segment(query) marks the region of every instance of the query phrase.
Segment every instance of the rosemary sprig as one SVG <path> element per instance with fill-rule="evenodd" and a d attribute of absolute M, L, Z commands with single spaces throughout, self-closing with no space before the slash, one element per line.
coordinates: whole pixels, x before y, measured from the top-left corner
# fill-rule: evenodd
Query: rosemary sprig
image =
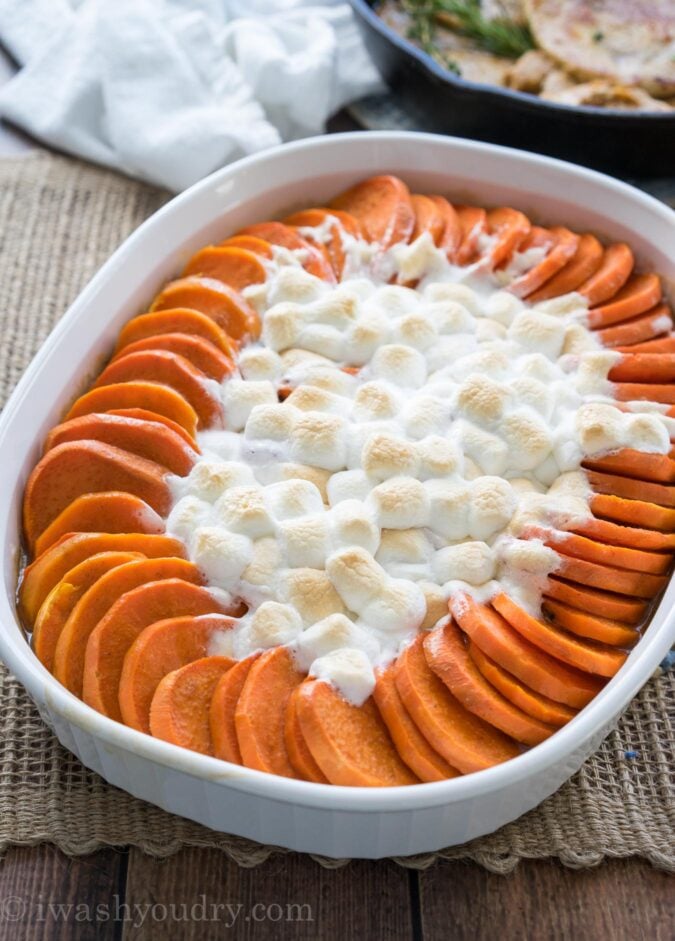
<path fill-rule="evenodd" d="M 449 71 L 457 75 L 461 74 L 458 64 L 439 48 L 435 40 L 436 24 L 431 4 L 417 0 L 402 0 L 402 5 L 410 18 L 410 23 L 407 30 L 408 37 L 416 42 L 419 47 L 428 55 Z"/>
<path fill-rule="evenodd" d="M 403 6 L 411 17 L 411 37 L 419 39 L 421 35 L 428 47 L 426 51 L 436 47 L 435 34 L 438 23 L 472 40 L 481 48 L 498 56 L 509 58 L 517 58 L 527 51 L 536 47 L 529 29 L 508 19 L 486 19 L 482 14 L 479 0 L 405 0 Z"/>

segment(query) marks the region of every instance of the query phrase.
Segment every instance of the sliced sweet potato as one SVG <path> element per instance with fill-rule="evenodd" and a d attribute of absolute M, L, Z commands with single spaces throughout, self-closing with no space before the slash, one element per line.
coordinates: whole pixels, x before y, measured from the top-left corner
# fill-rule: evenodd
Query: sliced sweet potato
<path fill-rule="evenodd" d="M 284 736 L 286 707 L 291 694 L 302 682 L 305 676 L 298 669 L 289 650 L 284 647 L 278 647 L 264 652 L 251 666 L 239 697 L 235 711 L 235 724 L 238 742 L 243 764 L 248 767 L 292 778 L 299 777 L 289 759 Z"/>
<path fill-rule="evenodd" d="M 246 249 L 230 246 L 207 246 L 192 256 L 185 268 L 183 276 L 195 275 L 214 279 L 223 282 L 239 292 L 253 284 L 263 283 L 267 276 L 266 270 L 258 255 Z"/>
<path fill-rule="evenodd" d="M 199 311 L 187 308 L 169 308 L 139 315 L 127 323 L 120 331 L 115 349 L 115 354 L 130 344 L 156 336 L 178 332 L 200 337 L 211 343 L 232 360 L 236 357 L 238 346 L 214 320 Z"/>
<path fill-rule="evenodd" d="M 139 380 L 114 384 L 93 389 L 78 398 L 64 418 L 68 420 L 90 414 L 134 408 L 142 408 L 162 415 L 178 424 L 194 439 L 197 431 L 197 414 L 185 398 L 169 386 L 158 383 Z"/>
<path fill-rule="evenodd" d="M 128 493 L 117 491 L 108 491 L 94 494 L 83 494 L 66 507 L 35 541 L 35 555 L 38 556 L 65 535 L 72 533 L 164 533 L 164 520 L 144 501 Z"/>
<path fill-rule="evenodd" d="M 32 624 L 42 603 L 51 590 L 70 569 L 94 554 L 111 551 L 122 551 L 137 552 L 150 558 L 174 556 L 180 558 L 185 557 L 185 547 L 179 540 L 163 535 L 135 533 L 129 534 L 85 533 L 66 534 L 25 568 L 19 589 L 19 605 L 21 613 L 27 623 Z"/>
<path fill-rule="evenodd" d="M 515 742 L 463 707 L 429 666 L 424 651 L 422 634 L 418 636 L 399 656 L 395 665 L 395 684 L 403 705 L 419 730 L 435 750 L 450 764 L 462 773 L 471 773 L 503 762 L 518 755 L 521 751 Z"/>
<path fill-rule="evenodd" d="M 127 651 L 119 682 L 119 704 L 122 721 L 132 728 L 146 732 L 150 732 L 150 709 L 153 697 L 161 680 L 168 674 L 196 660 L 208 657 L 210 645 L 219 634 L 230 629 L 233 623 L 232 619 L 219 614 L 203 614 L 198 616 L 172 617 L 150 624 L 138 635 Z"/>
<path fill-rule="evenodd" d="M 489 211 L 486 218 L 488 235 L 491 243 L 485 257 L 488 266 L 492 269 L 505 265 L 529 233 L 532 224 L 523 213 L 510 207 L 501 207 Z"/>
<path fill-rule="evenodd" d="M 230 247 L 241 248 L 267 259 L 273 259 L 273 249 L 271 244 L 263 239 L 252 236 L 239 235 L 229 237 L 219 244 L 220 247 Z"/>
<path fill-rule="evenodd" d="M 297 705 L 297 699 L 299 692 L 299 687 L 295 687 L 288 698 L 285 712 L 284 739 L 288 759 L 300 778 L 317 783 L 330 783 L 313 757 L 305 741 L 299 721 Z"/>
<path fill-rule="evenodd" d="M 656 530 L 671 533 L 675 532 L 675 510 L 639 499 L 622 497 L 606 492 L 595 493 L 591 498 L 590 503 L 591 509 L 596 516 L 622 523 Z M 594 490 L 607 490 L 614 485 L 612 480 L 605 482 L 601 479 L 594 482 Z"/>
<path fill-rule="evenodd" d="M 49 451 L 38 463 L 29 477 L 24 494 L 23 513 L 24 529 L 29 545 L 33 546 L 37 538 L 57 516 L 81 494 L 114 490 L 128 492 L 143 500 L 161 515 L 166 515 L 173 500 L 166 481 L 167 471 L 157 464 L 118 448 L 95 441 L 77 441 L 61 444 Z"/>
<path fill-rule="evenodd" d="M 123 408 L 119 409 L 108 409 L 103 414 L 108 414 L 133 418 L 146 421 L 158 422 L 173 431 L 197 453 L 201 453 L 198 445 L 194 437 L 188 433 L 184 427 L 164 415 L 142 408 Z"/>
<path fill-rule="evenodd" d="M 209 723 L 209 712 L 214 689 L 221 678 L 236 662 L 225 656 L 212 656 L 196 660 L 164 676 L 157 687 L 150 706 L 150 732 L 155 737 L 206 755 L 214 755 Z"/>
<path fill-rule="evenodd" d="M 621 497 L 625 499 L 656 504 L 663 507 L 670 508 L 675 507 L 675 486 L 640 480 L 589 470 L 586 473 L 591 487 L 598 493 Z M 644 520 L 642 525 L 649 525 Z"/>
<path fill-rule="evenodd" d="M 188 475 L 199 455 L 181 437 L 161 423 L 103 413 L 92 413 L 59 424 L 49 433 L 45 442 L 45 452 L 66 442 L 89 440 L 99 441 L 152 461 L 179 477 Z"/>
<path fill-rule="evenodd" d="M 207 377 L 188 360 L 177 354 L 164 350 L 152 350 L 139 352 L 128 353 L 110 363 L 103 371 L 95 383 L 94 388 L 103 387 L 118 383 L 141 381 L 156 382 L 172 388 L 188 402 L 198 416 L 198 427 L 205 428 L 219 425 L 222 421 L 222 405 L 216 393 L 209 386 Z"/>
<path fill-rule="evenodd" d="M 242 229 L 239 234 L 252 236 L 263 239 L 274 245 L 302 253 L 298 257 L 307 272 L 327 282 L 335 283 L 335 276 L 329 258 L 324 246 L 313 245 L 301 236 L 293 227 L 277 221 L 268 221 L 255 224 Z"/>
<path fill-rule="evenodd" d="M 586 298 L 590 307 L 598 306 L 612 299 L 628 281 L 634 266 L 634 258 L 631 249 L 624 243 L 614 243 L 605 249 L 600 266 L 595 273 L 575 290 Z"/>
<path fill-rule="evenodd" d="M 236 705 L 252 664 L 260 654 L 254 654 L 236 663 L 221 679 L 215 688 L 210 708 L 210 730 L 215 756 L 235 764 L 243 764 L 236 733 L 235 718 Z"/>
<path fill-rule="evenodd" d="M 381 717 L 386 725 L 400 757 L 417 776 L 422 781 L 428 782 L 442 780 L 457 776 L 459 772 L 449 764 L 429 743 L 419 730 L 404 706 L 396 687 L 394 665 L 378 671 L 373 696 Z"/>
<path fill-rule="evenodd" d="M 561 562 L 556 574 L 572 582 L 620 594 L 647 599 L 653 598 L 665 587 L 667 576 L 630 571 L 567 556 L 558 550 Z"/>
<path fill-rule="evenodd" d="M 153 302 L 150 312 L 186 307 L 199 311 L 212 319 L 229 337 L 238 342 L 259 339 L 261 326 L 259 317 L 241 295 L 228 285 L 214 279 L 195 276 L 189 276 L 169 283 L 157 296 Z"/>
<path fill-rule="evenodd" d="M 627 448 L 611 454 L 596 458 L 586 458 L 581 464 L 586 468 L 611 473 L 647 481 L 666 483 L 675 483 L 675 462 L 671 454 L 666 455 L 645 452 Z"/>
<path fill-rule="evenodd" d="M 576 708 L 582 708 L 601 690 L 604 680 L 566 665 L 526 640 L 495 610 L 474 600 L 470 595 L 458 594 L 451 599 L 450 605 L 451 611 L 458 623 L 480 650 L 513 675 L 542 695 Z"/>
<path fill-rule="evenodd" d="M 434 202 L 441 213 L 444 224 L 443 232 L 438 245 L 446 254 L 449 261 L 454 262 L 462 240 L 462 227 L 457 213 L 449 201 L 443 197 L 438 195 L 432 195 L 427 197 Z"/>
<path fill-rule="evenodd" d="M 493 598 L 492 605 L 505 620 L 520 634 L 537 647 L 567 664 L 589 673 L 610 677 L 614 675 L 625 662 L 627 656 L 625 652 L 606 645 L 585 640 L 557 628 L 553 625 L 535 618 L 517 604 L 504 592 Z"/>
<path fill-rule="evenodd" d="M 672 327 L 672 317 L 670 309 L 665 303 L 653 308 L 646 313 L 617 325 L 596 331 L 597 337 L 605 347 L 614 348 L 634 344 L 640 344 L 669 332 Z"/>
<path fill-rule="evenodd" d="M 626 647 L 631 647 L 638 641 L 640 636 L 638 631 L 620 622 L 602 617 L 594 616 L 558 601 L 551 599 L 544 599 L 542 605 L 542 614 L 550 623 L 572 633 L 613 646 Z"/>
<path fill-rule="evenodd" d="M 597 272 L 603 260 L 604 250 L 601 243 L 594 235 L 586 233 L 581 235 L 574 255 L 561 270 L 550 278 L 538 289 L 528 296 L 528 301 L 534 303 L 560 296 L 575 291 Z"/>
<path fill-rule="evenodd" d="M 637 352 L 635 353 L 626 353 L 618 363 L 611 367 L 608 374 L 609 380 L 617 382 L 668 383 L 675 382 L 675 353 L 661 353 Z"/>
<path fill-rule="evenodd" d="M 608 545 L 621 546 L 659 552 L 675 552 L 675 534 L 617 524 L 603 519 L 590 518 L 582 523 L 569 527 L 573 532 L 599 541 Z"/>
<path fill-rule="evenodd" d="M 614 593 L 573 584 L 550 575 L 544 593 L 545 597 L 559 600 L 581 610 L 591 614 L 631 624 L 636 624 L 644 618 L 647 608 L 647 603 L 639 599 L 626 597 Z"/>
<path fill-rule="evenodd" d="M 454 207 L 461 227 L 461 240 L 454 259 L 458 265 L 466 265 L 474 261 L 478 252 L 480 238 L 487 232 L 487 214 L 484 209 L 472 206 L 460 205 Z"/>
<path fill-rule="evenodd" d="M 191 362 L 194 367 L 202 372 L 209 378 L 221 382 L 236 370 L 235 361 L 223 353 L 217 346 L 200 336 L 178 332 L 152 336 L 138 340 L 128 344 L 113 357 L 114 361 L 129 353 L 143 352 L 157 349 L 167 351 L 181 356 Z"/>
<path fill-rule="evenodd" d="M 182 592 L 192 594 L 183 586 L 189 583 L 198 584 L 201 580 L 200 573 L 193 564 L 185 560 L 174 558 L 146 559 L 119 566 L 101 577 L 82 597 L 75 606 L 59 637 L 54 658 L 54 676 L 75 695 L 82 697 L 87 647 L 90 636 L 99 623 L 120 598 L 140 586 L 162 582 L 168 584 L 166 595 Z M 119 629 L 121 634 L 133 624 L 130 617 L 129 624 Z M 114 657 L 107 668 L 113 669 Z M 177 588 L 175 582 L 182 583 Z"/>
<path fill-rule="evenodd" d="M 497 690 L 489 684 L 470 657 L 464 642 L 464 636 L 452 619 L 448 619 L 443 625 L 428 633 L 424 640 L 424 651 L 428 664 L 450 691 L 467 710 L 516 740 L 534 746 L 549 737 L 555 731 L 555 727 L 532 717 L 514 705 Z"/>
<path fill-rule="evenodd" d="M 669 554 L 608 544 L 574 533 L 541 529 L 532 529 L 532 536 L 543 540 L 546 545 L 560 552 L 578 559 L 619 569 L 656 574 L 664 574 L 670 567 L 671 558 Z"/>
<path fill-rule="evenodd" d="M 620 401 L 646 400 L 671 405 L 675 404 L 675 384 L 639 383 L 613 383 L 612 392 L 615 398 Z"/>
<path fill-rule="evenodd" d="M 298 689 L 296 705 L 300 727 L 310 752 L 330 783 L 345 786 L 398 786 L 416 783 L 417 779 L 400 758 L 372 699 L 368 699 L 360 706 L 351 705 L 329 684 L 321 680 L 307 679 Z"/>
<path fill-rule="evenodd" d="M 142 554 L 118 551 L 98 553 L 80 563 L 67 572 L 49 593 L 40 607 L 33 629 L 31 644 L 36 655 L 46 668 L 52 672 L 55 648 L 62 630 L 75 605 L 87 590 L 104 574 L 114 568 L 125 563 L 142 559 Z"/>
<path fill-rule="evenodd" d="M 409 241 L 415 225 L 415 216 L 408 188 L 400 179 L 391 175 L 382 175 L 360 182 L 334 199 L 330 204 L 331 208 L 347 212 L 358 219 L 368 240 L 379 243 L 384 249 L 394 244 Z"/>
<path fill-rule="evenodd" d="M 615 346 L 614 349 L 619 352 L 634 354 L 647 354 L 651 355 L 658 354 L 667 354 L 671 355 L 675 353 L 675 336 L 670 335 L 625 346 Z"/>
<path fill-rule="evenodd" d="M 342 275 L 345 266 L 346 256 L 342 237 L 345 233 L 354 238 L 358 239 L 363 237 L 362 227 L 357 219 L 348 213 L 339 211 L 320 208 L 315 208 L 298 212 L 286 218 L 285 223 L 300 230 L 300 235 L 315 247 L 322 245 L 311 230 L 330 225 L 330 238 L 325 244 L 335 275 L 339 279 Z"/>
<path fill-rule="evenodd" d="M 436 202 L 426 195 L 412 194 L 411 203 L 415 217 L 415 223 L 410 238 L 411 243 L 424 233 L 428 233 L 436 245 L 440 244 L 445 228 L 444 215 Z"/>
<path fill-rule="evenodd" d="M 553 726 L 559 727 L 565 724 L 577 714 L 577 710 L 543 696 L 527 686 L 483 653 L 471 640 L 468 649 L 471 658 L 487 681 L 508 700 L 524 712 L 538 720 Z"/>
<path fill-rule="evenodd" d="M 633 275 L 619 291 L 611 297 L 609 302 L 591 309 L 588 314 L 588 326 L 593 330 L 610 326 L 632 318 L 649 310 L 660 302 L 662 294 L 660 278 L 654 273 Z"/>
<path fill-rule="evenodd" d="M 579 242 L 579 237 L 568 229 L 560 226 L 547 229 L 533 226 L 521 245 L 519 251 L 525 251 L 538 245 L 537 239 L 545 245 L 549 243 L 550 247 L 543 259 L 521 275 L 515 278 L 508 287 L 509 291 L 518 297 L 524 298 L 530 295 L 557 274 L 575 255 Z"/>
<path fill-rule="evenodd" d="M 216 595 L 199 584 L 200 579 L 194 570 L 188 570 L 186 578 L 181 574 L 159 575 L 153 578 L 150 571 L 145 581 L 141 581 L 141 573 L 136 573 L 137 584 L 132 584 L 129 577 L 130 588 L 116 594 L 98 619 L 89 618 L 89 635 L 85 641 L 83 697 L 84 701 L 106 715 L 119 720 L 121 716 L 118 698 L 118 690 L 126 653 L 144 630 L 151 624 L 168 619 L 182 619 L 214 614 L 224 616 L 231 613 Z M 198 656 L 208 654 L 206 650 Z"/>

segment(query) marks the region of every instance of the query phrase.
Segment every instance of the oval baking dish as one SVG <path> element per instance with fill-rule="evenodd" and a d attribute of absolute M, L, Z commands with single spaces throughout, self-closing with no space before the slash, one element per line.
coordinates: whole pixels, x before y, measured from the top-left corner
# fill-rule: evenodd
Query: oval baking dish
<path fill-rule="evenodd" d="M 631 242 L 639 264 L 658 270 L 671 285 L 675 269 L 662 247 L 673 241 L 673 214 L 654 200 L 597 174 L 541 158 L 483 145 L 425 135 L 383 133 L 310 140 L 254 157 L 222 170 L 173 201 L 139 229 L 102 269 L 67 313 L 18 386 L 0 423 L 0 443 L 7 457 L 0 472 L 6 499 L 0 510 L 5 591 L 0 602 L 5 630 L 0 639 L 0 652 L 64 744 L 112 783 L 168 809 L 215 828 L 292 848 L 336 856 L 374 857 L 418 852 L 468 840 L 512 820 L 556 789 L 601 739 L 614 717 L 651 673 L 673 638 L 673 618 L 668 615 L 675 589 L 669 587 L 645 635 L 618 674 L 586 709 L 544 744 L 500 766 L 461 778 L 412 788 L 370 789 L 319 785 L 271 776 L 176 748 L 108 720 L 73 697 L 46 672 L 29 649 L 16 616 L 14 598 L 19 546 L 19 506 L 26 475 L 36 458 L 44 433 L 109 350 L 118 328 L 147 302 L 162 282 L 182 268 L 188 256 L 207 241 L 215 241 L 256 218 L 281 216 L 309 202 L 320 203 L 356 180 L 384 171 L 401 175 L 415 189 L 447 193 L 455 199 L 516 204 L 540 223 L 558 222 Z"/>

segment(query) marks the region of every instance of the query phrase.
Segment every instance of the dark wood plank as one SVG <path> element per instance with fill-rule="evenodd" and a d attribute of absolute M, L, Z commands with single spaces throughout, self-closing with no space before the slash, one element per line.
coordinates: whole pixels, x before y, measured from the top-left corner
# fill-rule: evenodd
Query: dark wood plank
<path fill-rule="evenodd" d="M 69 858 L 53 846 L 42 845 L 35 847 L 14 847 L 9 849 L 0 864 L 0 941 L 108 941 L 120 936 L 121 920 L 115 916 L 125 914 L 119 907 L 123 901 L 127 851 L 103 850 L 86 857 Z"/>
<path fill-rule="evenodd" d="M 130 850 L 126 900 L 132 911 L 150 912 L 139 930 L 125 924 L 124 941 L 193 941 L 230 936 L 240 941 L 305 941 L 360 941 L 369 937 L 381 941 L 406 941 L 413 938 L 408 873 L 392 863 L 353 862 L 338 870 L 325 870 L 310 858 L 295 854 L 275 857 L 254 869 L 241 869 L 219 851 L 190 849 L 162 861 L 152 859 L 135 850 Z"/>
<path fill-rule="evenodd" d="M 475 864 L 449 863 L 439 865 L 420 875 L 420 901 L 424 941 L 524 941 L 651 941 L 668 941 L 675 936 L 672 877 L 640 859 L 607 862 L 594 869 L 572 870 L 552 861 L 525 861 L 511 874 L 504 876 L 489 873 Z"/>

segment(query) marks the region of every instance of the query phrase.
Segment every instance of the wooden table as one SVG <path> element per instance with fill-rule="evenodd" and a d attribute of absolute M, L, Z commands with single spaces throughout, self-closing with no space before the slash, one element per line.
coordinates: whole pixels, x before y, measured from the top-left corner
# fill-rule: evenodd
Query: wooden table
<path fill-rule="evenodd" d="M 548 941 L 669 941 L 674 935 L 672 880 L 640 859 L 607 862 L 595 869 L 574 871 L 552 861 L 524 862 L 509 876 L 495 875 L 474 864 L 444 863 L 423 872 L 404 869 L 391 862 L 354 862 L 336 870 L 325 870 L 310 858 L 297 854 L 279 856 L 254 869 L 241 869 L 217 851 L 188 849 L 165 860 L 155 860 L 134 849 L 102 850 L 83 858 L 69 858 L 51 845 L 9 848 L 0 866 L 0 941 L 111 941 L 119 939 L 187 941 L 229 937 L 259 941 L 406 941 Z M 0 156 L 28 151 L 33 145 L 29 139 L 0 122 Z M 331 122 L 331 130 L 354 129 L 354 122 L 344 113 Z M 14 69 L 0 50 L 0 84 Z"/>

